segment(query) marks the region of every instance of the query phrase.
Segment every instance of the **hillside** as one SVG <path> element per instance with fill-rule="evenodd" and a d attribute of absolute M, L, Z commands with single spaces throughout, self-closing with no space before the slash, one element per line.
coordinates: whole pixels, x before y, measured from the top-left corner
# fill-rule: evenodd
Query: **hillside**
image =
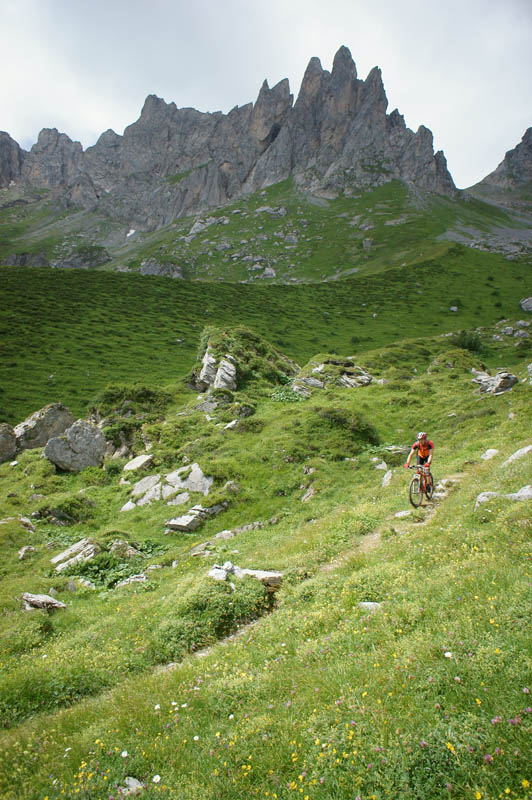
<path fill-rule="evenodd" d="M 355 360 L 315 354 L 299 376 L 321 378 L 304 397 L 290 389 L 294 367 L 265 338 L 244 328 L 211 328 L 203 335 L 198 353 L 165 389 L 112 387 L 93 398 L 92 419 L 101 419 L 106 438 L 128 446 L 128 454 L 76 473 L 57 472 L 39 448 L 18 453 L 16 465 L 0 464 L 3 495 L 0 532 L 3 561 L 1 581 L 2 746 L 1 794 L 7 798 L 116 797 L 136 785 L 141 797 L 215 798 L 269 797 L 408 798 L 529 796 L 530 676 L 530 500 L 514 499 L 530 477 L 530 344 L 507 333 L 516 318 L 475 332 L 399 340 L 377 348 L 359 347 Z M 408 514 L 408 475 L 400 466 L 418 428 L 427 429 L 436 443 L 435 500 Z M 236 365 L 236 388 L 203 394 L 189 387 L 207 345 L 216 360 L 228 353 Z M 486 363 L 511 366 L 519 382 L 503 395 L 479 394 L 470 372 Z M 281 585 L 273 593 L 252 577 L 215 580 L 206 573 L 229 560 L 239 568 L 282 572 Z M 101 548 L 95 559 L 58 573 L 51 559 L 83 538 Z M 169 492 L 180 505 L 168 506 L 155 484 L 177 488 L 196 475 L 196 463 L 213 484 L 190 484 L 188 502 Z M 66 607 L 52 613 L 21 610 L 22 593 L 51 594 Z M 178 532 L 168 522 L 199 503 L 206 510 L 193 532 Z M 144 473 L 124 473 L 126 460 L 148 447 L 152 460 Z M 373 377 L 371 384 L 350 389 L 337 383 L 342 374 L 356 374 L 355 364 Z M 476 508 L 475 499 L 484 490 L 494 493 Z M 119 587 L 120 581 L 142 573 L 145 578 Z M 17 551 L 30 544 L 35 548 L 20 559 Z"/>

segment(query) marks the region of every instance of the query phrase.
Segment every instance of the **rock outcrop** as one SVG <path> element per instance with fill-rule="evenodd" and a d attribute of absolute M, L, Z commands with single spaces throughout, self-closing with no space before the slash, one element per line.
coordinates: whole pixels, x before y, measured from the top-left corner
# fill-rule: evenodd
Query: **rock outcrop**
<path fill-rule="evenodd" d="M 514 190 L 528 185 L 532 180 L 532 126 L 525 131 L 520 143 L 511 150 L 507 151 L 503 160 L 494 171 L 473 187 L 473 189 L 486 189 L 493 188 L 507 190 Z"/>
<path fill-rule="evenodd" d="M 55 190 L 67 204 L 100 211 L 131 226 L 134 230 L 153 230 L 177 218 L 205 208 L 218 206 L 292 176 L 301 189 L 326 196 L 373 187 L 397 179 L 421 190 L 452 196 L 456 191 L 442 152 L 434 154 L 432 133 L 422 125 L 416 133 L 408 129 L 397 109 L 387 115 L 387 101 L 379 68 L 374 68 L 364 81 L 359 79 L 349 50 L 342 46 L 336 55 L 331 72 L 323 69 L 318 58 L 311 58 L 295 105 L 286 78 L 272 88 L 264 81 L 256 101 L 228 112 L 203 113 L 190 108 L 179 109 L 152 94 L 146 98 L 139 120 L 127 127 L 121 137 L 109 129 L 84 153 L 80 144 L 54 129 L 44 129 L 30 152 L 25 152 L 6 134 L 0 134 L 0 186 L 13 181 Z M 160 274 L 160 264 L 145 263 L 145 272 Z M 174 269 L 172 277 L 181 277 Z"/>
<path fill-rule="evenodd" d="M 15 455 L 16 451 L 16 437 L 13 427 L 5 423 L 0 423 L 0 463 L 7 461 L 11 461 Z"/>
<path fill-rule="evenodd" d="M 98 466 L 102 464 L 106 448 L 106 443 L 103 435 L 97 427 L 80 419 L 75 422 L 62 436 L 57 436 L 49 439 L 44 450 L 44 455 L 53 463 L 62 470 L 76 472 L 91 466 Z"/>
<path fill-rule="evenodd" d="M 24 421 L 15 426 L 14 430 L 18 450 L 31 449 L 45 446 L 49 439 L 63 434 L 74 422 L 74 418 L 68 409 L 60 403 L 54 403 L 46 406 L 33 414 Z"/>

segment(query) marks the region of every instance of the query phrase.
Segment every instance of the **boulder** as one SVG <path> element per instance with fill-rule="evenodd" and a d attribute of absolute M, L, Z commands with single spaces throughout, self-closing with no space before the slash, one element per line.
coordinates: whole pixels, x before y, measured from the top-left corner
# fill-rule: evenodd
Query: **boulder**
<path fill-rule="evenodd" d="M 144 572 L 139 574 L 133 575 L 117 583 L 114 588 L 119 588 L 130 584 L 140 582 L 138 583 L 143 583 L 147 581 L 147 577 Z"/>
<path fill-rule="evenodd" d="M 520 307 L 525 311 L 532 312 L 532 297 L 528 297 L 530 298 L 522 299 L 520 302 Z"/>
<path fill-rule="evenodd" d="M 133 558 L 142 557 L 143 554 L 134 547 L 124 540 L 116 539 L 112 543 L 110 547 L 110 551 L 120 558 L 128 560 Z"/>
<path fill-rule="evenodd" d="M 49 595 L 25 593 L 22 595 L 22 599 L 24 606 L 24 610 L 28 611 L 40 609 L 51 611 L 58 609 L 66 608 L 66 605 Z"/>
<path fill-rule="evenodd" d="M 13 427 L 5 423 L 0 423 L 0 463 L 12 460 L 15 455 L 17 446 L 16 437 Z"/>
<path fill-rule="evenodd" d="M 27 556 L 34 552 L 35 552 L 35 548 L 31 545 L 27 545 L 27 546 L 22 547 L 18 554 L 19 560 L 24 560 L 28 557 Z"/>
<path fill-rule="evenodd" d="M 382 487 L 384 488 L 388 486 L 390 484 L 392 476 L 392 470 L 388 470 L 385 474 L 382 479 Z"/>
<path fill-rule="evenodd" d="M 131 491 L 131 497 L 138 497 L 145 494 L 147 492 L 152 489 L 160 483 L 160 477 L 162 477 L 159 474 L 151 476 L 148 476 L 135 483 Z"/>
<path fill-rule="evenodd" d="M 132 510 L 136 508 L 136 504 L 132 501 L 130 500 L 125 504 L 121 507 L 120 512 L 126 512 Z"/>
<path fill-rule="evenodd" d="M 526 485 L 519 490 L 515 493 L 505 495 L 506 498 L 518 501 L 532 500 L 532 485 Z"/>
<path fill-rule="evenodd" d="M 494 498 L 499 496 L 498 493 L 491 491 L 486 491 L 481 493 L 476 497 L 475 506 L 475 511 L 482 504 L 487 502 Z"/>
<path fill-rule="evenodd" d="M 191 465 L 180 468 L 171 473 L 166 475 L 166 482 L 176 489 L 181 489 L 196 492 L 200 492 L 207 496 L 212 485 L 214 478 L 205 476 L 198 463 L 194 463 Z"/>
<path fill-rule="evenodd" d="M 496 449 L 487 449 L 480 457 L 484 460 L 489 460 L 496 456 L 497 455 L 499 451 Z"/>
<path fill-rule="evenodd" d="M 219 388 L 233 391 L 237 388 L 236 373 L 236 364 L 234 359 L 232 356 L 226 355 L 226 357 L 221 360 L 217 370 L 213 385 L 215 389 Z"/>
<path fill-rule="evenodd" d="M 532 453 L 532 445 L 528 445 L 518 450 L 514 453 L 504 462 L 503 461 L 502 467 L 505 467 L 515 461 L 520 459 L 529 454 Z"/>
<path fill-rule="evenodd" d="M 144 454 L 139 456 L 138 456 L 127 463 L 124 467 L 124 472 L 131 471 L 139 471 L 147 467 L 153 460 L 153 455 Z"/>
<path fill-rule="evenodd" d="M 190 496 L 188 492 L 183 492 L 178 494 L 167 502 L 167 505 L 172 506 L 177 506 L 189 502 Z"/>
<path fill-rule="evenodd" d="M 232 564 L 229 560 L 222 565 L 214 565 L 207 575 L 216 580 L 226 580 L 228 576 L 233 576 L 237 578 L 242 578 L 249 576 L 259 580 L 266 587 L 269 592 L 275 592 L 281 585 L 283 577 L 283 573 L 275 571 L 270 571 L 242 568 Z"/>
<path fill-rule="evenodd" d="M 216 360 L 210 349 L 208 347 L 202 359 L 202 365 L 197 383 L 199 390 L 204 391 L 211 387 L 215 380 L 217 372 L 216 364 Z"/>
<path fill-rule="evenodd" d="M 14 430 L 18 450 L 31 449 L 45 446 L 50 439 L 61 435 L 73 424 L 74 418 L 68 409 L 60 403 L 54 403 L 44 407 L 30 416 L 24 421 L 15 426 Z"/>
<path fill-rule="evenodd" d="M 89 538 L 84 538 L 71 546 L 61 553 L 51 559 L 51 563 L 55 566 L 57 572 L 61 572 L 68 568 L 78 563 L 83 563 L 92 559 L 100 552 L 100 548 L 98 544 Z"/>
<path fill-rule="evenodd" d="M 44 455 L 53 463 L 62 470 L 76 472 L 91 466 L 100 466 L 103 461 L 106 445 L 104 436 L 96 426 L 80 419 L 67 429 L 63 435 L 49 439 L 44 450 Z"/>
<path fill-rule="evenodd" d="M 204 518 L 196 513 L 188 512 L 188 513 L 180 517 L 169 520 L 166 523 L 167 528 L 173 531 L 189 532 L 195 530 L 203 524 Z"/>
<path fill-rule="evenodd" d="M 158 483 L 147 491 L 145 495 L 137 502 L 137 506 L 150 505 L 152 502 L 161 500 L 161 485 L 162 484 Z"/>
<path fill-rule="evenodd" d="M 511 389 L 518 381 L 517 377 L 506 370 L 498 370 L 495 376 L 491 376 L 486 372 L 478 371 L 473 368 L 472 371 L 474 375 L 472 382 L 479 384 L 479 391 L 485 393 L 500 394 Z"/>

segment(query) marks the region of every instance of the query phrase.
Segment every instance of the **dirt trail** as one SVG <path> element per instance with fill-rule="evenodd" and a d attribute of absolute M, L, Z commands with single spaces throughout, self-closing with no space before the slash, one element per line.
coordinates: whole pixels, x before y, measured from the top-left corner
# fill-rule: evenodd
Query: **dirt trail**
<path fill-rule="evenodd" d="M 451 488 L 465 477 L 465 473 L 455 473 L 442 479 L 436 484 L 433 498 L 429 501 L 425 500 L 421 507 L 425 513 L 424 519 L 416 523 L 410 515 L 402 517 L 391 516 L 378 528 L 365 536 L 357 545 L 337 555 L 333 560 L 322 566 L 320 571 L 327 573 L 334 571 L 346 563 L 355 555 L 369 552 L 379 546 L 381 541 L 381 532 L 392 523 L 394 528 L 399 535 L 406 533 L 413 524 L 422 526 L 427 524 L 435 514 L 438 504 L 447 497 Z M 412 513 L 413 509 L 407 509 Z"/>

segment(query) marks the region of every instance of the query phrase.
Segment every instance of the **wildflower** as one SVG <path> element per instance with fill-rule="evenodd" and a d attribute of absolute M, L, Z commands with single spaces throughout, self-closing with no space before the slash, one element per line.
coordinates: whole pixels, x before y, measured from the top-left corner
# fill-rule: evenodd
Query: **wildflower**
<path fill-rule="evenodd" d="M 122 759 L 123 758 L 127 758 L 128 756 L 128 752 L 127 750 L 123 750 L 121 754 Z"/>
<path fill-rule="evenodd" d="M 445 651 L 444 653 L 444 657 L 447 658 L 452 658 L 452 652 L 448 651 Z"/>
<path fill-rule="evenodd" d="M 482 793 L 476 790 L 475 795 L 476 800 L 481 800 L 482 796 Z"/>
<path fill-rule="evenodd" d="M 160 708 L 160 704 L 155 704 L 154 709 L 155 710 L 159 710 Z"/>
<path fill-rule="evenodd" d="M 530 782 L 526 779 L 523 779 L 521 783 L 521 784 L 523 788 L 527 788 L 530 786 Z"/>
<path fill-rule="evenodd" d="M 455 682 L 460 683 L 461 683 L 461 680 L 459 676 L 455 676 L 454 679 Z"/>
<path fill-rule="evenodd" d="M 420 745 L 423 748 L 427 747 L 428 745 L 426 741 L 425 740 L 421 740 Z"/>
<path fill-rule="evenodd" d="M 530 689 L 528 687 L 524 687 L 522 691 L 524 692 L 522 693 L 528 694 L 530 693 Z"/>
<path fill-rule="evenodd" d="M 490 754 L 486 754 L 485 756 L 484 754 L 484 761 L 487 763 L 492 763 L 493 759 L 493 758 Z"/>
<path fill-rule="evenodd" d="M 501 716 L 497 716 L 491 719 L 491 724 L 496 724 L 501 722 L 502 721 L 502 717 Z"/>
<path fill-rule="evenodd" d="M 159 783 L 161 779 L 160 775 L 156 774 L 158 775 L 153 776 L 152 781 L 157 784 Z"/>
<path fill-rule="evenodd" d="M 192 738 L 194 738 L 194 741 L 198 741 L 199 740 L 199 736 L 197 735 L 196 735 Z"/>

